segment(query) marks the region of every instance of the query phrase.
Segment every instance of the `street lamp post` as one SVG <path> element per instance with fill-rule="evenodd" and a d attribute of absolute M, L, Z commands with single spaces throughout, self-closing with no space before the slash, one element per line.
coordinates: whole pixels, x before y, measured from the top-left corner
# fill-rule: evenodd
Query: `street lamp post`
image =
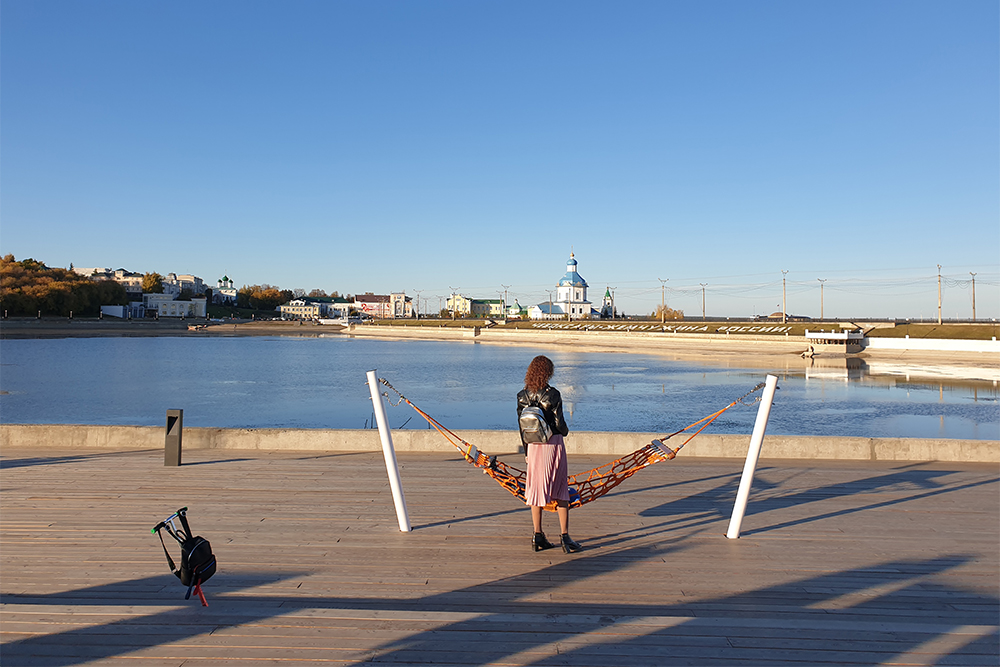
<path fill-rule="evenodd" d="M 457 306 L 456 297 L 456 293 L 459 288 L 448 286 L 452 290 L 451 307 L 452 314 L 454 322 L 456 320 Z"/>
<path fill-rule="evenodd" d="M 617 288 L 609 288 L 610 294 L 611 292 L 611 296 L 612 314 L 611 312 L 612 319 L 616 319 L 617 315 L 615 303 L 615 292 Z"/>
<path fill-rule="evenodd" d="M 821 290 L 821 315 L 820 320 L 822 321 L 824 318 L 824 284 L 827 279 L 816 279 L 820 282 Z"/>
<path fill-rule="evenodd" d="M 500 284 L 504 288 L 503 299 L 503 314 L 505 318 L 507 314 L 507 292 L 510 286 L 511 285 L 506 285 Z"/>
<path fill-rule="evenodd" d="M 665 284 L 669 279 L 658 279 L 661 283 L 661 325 L 665 324 Z"/>
<path fill-rule="evenodd" d="M 976 312 L 975 289 L 975 277 L 977 274 L 973 272 L 969 272 L 972 277 L 972 318 L 974 322 L 976 319 Z"/>
<path fill-rule="evenodd" d="M 939 264 L 937 265 L 938 273 L 937 277 L 938 289 L 938 325 L 942 325 L 942 300 L 941 277 L 941 265 Z"/>
<path fill-rule="evenodd" d="M 703 295 L 703 321 L 707 320 L 706 319 L 706 312 L 705 301 L 706 303 L 705 294 L 705 289 L 707 285 L 707 283 L 699 283 L 702 287 Z"/>
<path fill-rule="evenodd" d="M 782 283 L 782 323 L 787 323 L 786 293 L 786 275 L 788 272 L 788 270 L 782 270 L 782 276 L 783 274 Z"/>
<path fill-rule="evenodd" d="M 416 319 L 419 320 L 420 318 L 420 295 L 423 290 L 413 290 L 417 296 L 416 313 Z"/>

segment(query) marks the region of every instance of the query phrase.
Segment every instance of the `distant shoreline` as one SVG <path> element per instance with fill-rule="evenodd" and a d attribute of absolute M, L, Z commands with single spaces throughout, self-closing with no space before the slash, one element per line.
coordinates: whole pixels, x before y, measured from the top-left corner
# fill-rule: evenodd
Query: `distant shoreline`
<path fill-rule="evenodd" d="M 624 331 L 581 331 L 545 329 L 438 326 L 359 325 L 349 329 L 335 325 L 320 325 L 312 322 L 239 320 L 207 323 L 203 320 L 133 320 L 46 318 L 23 318 L 0 321 L 0 340 L 93 337 L 155 337 L 159 336 L 218 337 L 272 336 L 311 337 L 339 335 L 398 340 L 429 340 L 523 346 L 570 348 L 580 352 L 606 352 L 652 354 L 683 360 L 725 365 L 759 367 L 800 367 L 805 360 L 799 357 L 809 344 L 801 335 L 734 335 Z M 857 356 L 864 360 L 988 369 L 991 377 L 1000 375 L 1000 355 L 960 352 L 900 350 L 868 350 Z M 845 355 L 825 354 L 811 361 L 810 365 L 844 365 Z"/>
<path fill-rule="evenodd" d="M 300 325 L 296 322 L 269 322 L 246 320 L 238 320 L 226 322 L 207 322 L 203 320 L 151 319 L 136 320 L 92 319 L 44 318 L 40 320 L 25 318 L 0 321 L 0 339 L 31 339 L 85 337 L 213 336 L 259 336 L 280 335 L 291 336 L 339 333 L 342 327 L 320 327 L 310 324 Z M 200 329 L 191 330 L 193 326 Z"/>

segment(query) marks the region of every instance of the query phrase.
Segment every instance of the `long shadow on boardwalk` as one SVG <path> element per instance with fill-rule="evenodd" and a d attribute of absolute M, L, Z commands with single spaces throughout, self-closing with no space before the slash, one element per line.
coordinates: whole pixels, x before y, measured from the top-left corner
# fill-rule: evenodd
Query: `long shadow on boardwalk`
<path fill-rule="evenodd" d="M 0 469 L 10 469 L 35 466 L 77 463 L 82 461 L 133 456 L 138 453 L 148 452 L 153 450 L 128 450 L 124 451 L 102 452 L 74 455 L 63 455 L 47 457 L 26 457 L 16 458 L 6 457 L 0 458 Z"/>
<path fill-rule="evenodd" d="M 60 667 L 109 658 L 238 626 L 311 609 L 411 612 L 429 615 L 459 612 L 466 618 L 352 653 L 356 661 L 397 663 L 430 662 L 470 665 L 495 663 L 592 665 L 733 664 L 807 664 L 821 661 L 837 664 L 876 665 L 919 649 L 930 641 L 961 635 L 958 644 L 939 652 L 962 664 L 989 664 L 998 654 L 997 622 L 1000 599 L 938 584 L 932 577 L 969 561 L 965 556 L 894 562 L 804 578 L 776 586 L 682 604 L 577 603 L 572 606 L 524 599 L 527 594 L 537 598 L 567 582 L 600 576 L 644 560 L 666 556 L 672 549 L 634 548 L 565 561 L 526 574 L 420 598 L 290 597 L 245 594 L 249 588 L 301 575 L 297 573 L 237 573 L 219 582 L 235 595 L 215 593 L 210 609 L 187 606 L 85 628 L 8 642 L 1 647 L 5 667 Z M 118 606 L 123 615 L 137 606 L 177 604 L 177 581 L 168 575 L 42 596 L 8 595 L 0 600 L 14 614 L 18 604 L 71 606 L 83 612 L 91 605 L 112 616 Z M 647 619 L 648 632 L 620 631 L 636 619 Z M 215 645 L 202 641 L 200 646 L 213 653 L 224 651 L 224 637 Z M 286 648 L 294 652 L 298 648 L 293 637 Z"/>
<path fill-rule="evenodd" d="M 752 499 L 747 508 L 747 517 L 762 515 L 772 511 L 802 506 L 811 503 L 827 501 L 833 498 L 904 491 L 915 491 L 906 495 L 801 518 L 744 531 L 743 535 L 751 535 L 839 516 L 881 508 L 985 485 L 1000 483 L 996 477 L 959 485 L 951 485 L 939 480 L 954 473 L 947 470 L 929 470 L 909 466 L 903 469 L 876 476 L 807 489 L 787 494 L 767 496 L 767 493 L 781 486 L 755 477 Z M 728 516 L 732 510 L 739 480 L 736 476 L 711 489 L 639 512 L 642 517 L 685 516 L 685 528 L 713 522 Z"/>

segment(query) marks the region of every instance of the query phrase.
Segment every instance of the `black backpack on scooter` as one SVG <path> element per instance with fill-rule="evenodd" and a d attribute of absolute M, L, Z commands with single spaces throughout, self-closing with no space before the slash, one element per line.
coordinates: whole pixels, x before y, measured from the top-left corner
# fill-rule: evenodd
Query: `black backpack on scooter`
<path fill-rule="evenodd" d="M 193 590 L 197 590 L 204 604 L 206 604 L 199 587 L 216 573 L 217 564 L 209 542 L 201 536 L 193 536 L 186 518 L 187 507 L 184 507 L 154 527 L 151 532 L 159 536 L 171 571 L 188 589 L 184 599 L 189 599 Z M 180 569 L 175 564 L 166 548 L 160 529 L 165 529 L 180 545 L 181 550 Z M 182 528 L 178 530 L 173 523 L 175 518 L 180 521 Z"/>

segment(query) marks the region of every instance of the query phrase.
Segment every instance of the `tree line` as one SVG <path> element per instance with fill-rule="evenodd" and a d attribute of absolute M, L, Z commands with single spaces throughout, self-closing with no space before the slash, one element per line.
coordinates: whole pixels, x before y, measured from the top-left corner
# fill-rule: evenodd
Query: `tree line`
<path fill-rule="evenodd" d="M 67 269 L 47 267 L 44 263 L 31 258 L 16 261 L 12 253 L 0 258 L 0 307 L 7 316 L 35 316 L 40 310 L 43 315 L 68 316 L 72 313 L 81 316 L 98 316 L 101 305 L 124 305 L 128 303 L 125 287 L 115 281 L 95 281 Z"/>
<path fill-rule="evenodd" d="M 54 268 L 32 258 L 17 261 L 11 253 L 0 259 L 0 308 L 9 316 L 35 316 L 40 310 L 43 315 L 69 316 L 71 312 L 78 316 L 98 316 L 101 305 L 125 305 L 129 301 L 124 286 L 113 280 L 94 281 L 90 277 L 79 275 L 70 269 Z M 329 295 L 324 290 L 314 289 L 307 293 L 301 289 L 290 290 L 265 284 L 244 286 L 237 291 L 237 307 L 269 311 L 298 297 L 340 297 L 336 290 Z M 142 287 L 143 293 L 164 293 L 163 276 L 154 271 L 143 274 Z M 187 300 L 193 296 L 189 290 L 182 290 L 179 300 Z"/>

